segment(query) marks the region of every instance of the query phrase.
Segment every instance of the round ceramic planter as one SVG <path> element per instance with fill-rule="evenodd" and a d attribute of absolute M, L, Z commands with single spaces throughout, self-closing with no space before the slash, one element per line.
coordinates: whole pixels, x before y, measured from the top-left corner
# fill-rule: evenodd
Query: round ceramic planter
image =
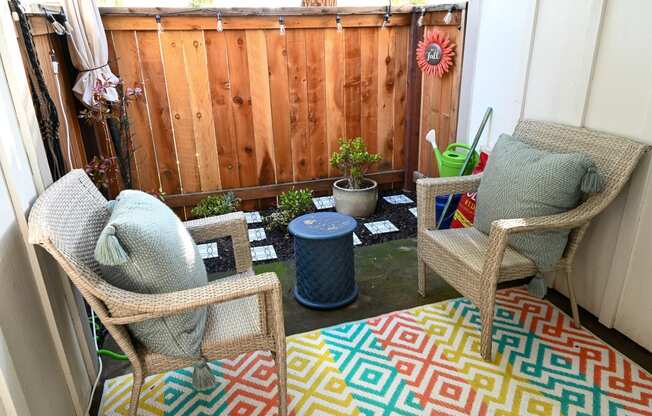
<path fill-rule="evenodd" d="M 347 179 L 340 179 L 334 182 L 333 187 L 333 195 L 335 199 L 335 207 L 337 212 L 343 214 L 355 217 L 366 217 L 372 214 L 375 210 L 378 197 L 378 189 L 377 182 L 364 178 L 364 184 L 368 186 L 361 189 L 350 189 L 346 187 L 348 183 Z"/>

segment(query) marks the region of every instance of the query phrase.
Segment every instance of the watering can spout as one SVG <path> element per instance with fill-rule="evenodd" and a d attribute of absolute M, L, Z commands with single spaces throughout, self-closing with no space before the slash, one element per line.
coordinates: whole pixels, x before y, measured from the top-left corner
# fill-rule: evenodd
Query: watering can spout
<path fill-rule="evenodd" d="M 432 146 L 434 152 L 436 163 L 437 163 L 438 171 L 441 171 L 442 157 L 442 155 L 437 145 L 436 138 L 436 133 L 434 129 L 431 129 L 426 135 L 426 141 L 430 143 Z"/>

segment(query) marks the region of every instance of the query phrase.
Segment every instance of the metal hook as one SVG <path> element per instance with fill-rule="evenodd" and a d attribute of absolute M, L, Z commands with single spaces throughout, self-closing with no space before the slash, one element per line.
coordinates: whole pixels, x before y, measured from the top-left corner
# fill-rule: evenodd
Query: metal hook
<path fill-rule="evenodd" d="M 157 30 L 159 33 L 163 32 L 163 30 L 161 22 L 161 17 L 160 15 L 156 15 L 155 18 L 157 26 Z"/>

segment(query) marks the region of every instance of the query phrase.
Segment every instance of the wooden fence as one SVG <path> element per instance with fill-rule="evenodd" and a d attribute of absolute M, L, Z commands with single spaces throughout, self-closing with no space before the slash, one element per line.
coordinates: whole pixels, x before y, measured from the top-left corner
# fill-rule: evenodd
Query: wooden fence
<path fill-rule="evenodd" d="M 340 138 L 362 136 L 370 150 L 383 156 L 371 174 L 381 183 L 403 184 L 405 170 L 418 170 L 427 175 L 436 175 L 431 151 L 422 144 L 425 131 L 435 127 L 441 147 L 456 140 L 457 113 L 463 44 L 463 11 L 456 9 L 452 23 L 443 24 L 444 10 L 426 13 L 424 30 L 443 30 L 457 46 L 455 65 L 443 78 L 425 77 L 421 83 L 408 82 L 413 51 L 416 17 L 409 13 L 395 13 L 384 27 L 381 13 L 341 15 L 342 31 L 336 29 L 335 14 L 291 15 L 284 16 L 285 33 L 280 32 L 278 16 L 248 16 L 226 15 L 222 18 L 224 31 L 218 33 L 216 15 L 162 15 L 160 32 L 154 12 L 104 8 L 103 16 L 110 52 L 110 65 L 128 86 L 138 84 L 144 87 L 144 96 L 128 106 L 134 145 L 132 176 L 136 187 L 149 192 L 164 191 L 168 205 L 175 207 L 189 207 L 208 194 L 233 188 L 244 199 L 258 199 L 272 196 L 293 186 L 306 186 L 325 192 L 338 172 L 327 163 Z M 415 116 L 409 113 L 409 100 L 415 100 L 419 108 Z M 406 137 L 411 123 L 415 138 Z M 407 152 L 419 152 L 410 158 Z"/>

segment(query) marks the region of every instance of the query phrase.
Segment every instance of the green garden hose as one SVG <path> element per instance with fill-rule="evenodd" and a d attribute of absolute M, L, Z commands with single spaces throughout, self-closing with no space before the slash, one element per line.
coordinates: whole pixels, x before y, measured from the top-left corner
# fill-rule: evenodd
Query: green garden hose
<path fill-rule="evenodd" d="M 117 353 L 113 351 L 105 349 L 100 349 L 97 351 L 98 355 L 108 357 L 116 360 L 125 361 L 129 359 L 126 355 Z"/>

